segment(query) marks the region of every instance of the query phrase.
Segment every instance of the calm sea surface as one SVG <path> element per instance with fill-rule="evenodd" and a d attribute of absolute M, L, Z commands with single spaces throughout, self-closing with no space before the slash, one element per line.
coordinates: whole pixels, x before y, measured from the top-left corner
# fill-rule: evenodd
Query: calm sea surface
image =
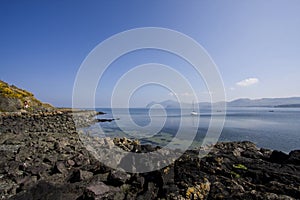
<path fill-rule="evenodd" d="M 132 109 L 121 109 L 114 109 L 113 114 L 111 109 L 105 108 L 100 108 L 96 110 L 108 113 L 97 118 L 118 118 L 118 121 L 99 123 L 84 130 L 90 134 L 101 137 L 110 137 L 123 136 L 140 139 L 144 143 L 149 143 L 157 145 L 165 145 L 175 137 L 179 142 L 193 140 L 196 145 L 201 142 L 206 135 L 209 124 L 212 116 L 217 121 L 225 117 L 225 123 L 218 141 L 252 141 L 260 147 L 280 150 L 286 152 L 296 149 L 300 149 L 300 108 L 275 108 L 240 107 L 236 108 L 227 108 L 226 114 L 222 110 L 212 114 L 209 109 L 200 109 L 200 116 L 190 116 L 191 109 L 168 109 L 165 111 L 161 110 L 136 108 Z M 179 135 L 177 130 L 181 130 Z"/>

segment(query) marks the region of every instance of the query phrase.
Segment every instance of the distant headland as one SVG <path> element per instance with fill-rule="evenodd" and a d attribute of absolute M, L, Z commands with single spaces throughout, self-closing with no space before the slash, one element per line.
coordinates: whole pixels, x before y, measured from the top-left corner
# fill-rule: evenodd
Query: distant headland
<path fill-rule="evenodd" d="M 266 98 L 256 99 L 242 98 L 231 101 L 225 102 L 228 107 L 300 107 L 300 97 L 289 97 L 287 98 Z M 181 106 L 178 102 L 171 100 L 165 100 L 167 101 L 157 102 L 151 102 L 145 106 L 148 108 L 155 104 L 159 104 L 165 108 L 181 108 L 179 107 L 187 108 L 191 108 L 192 104 L 188 103 L 181 103 Z M 198 103 L 199 107 L 210 107 L 212 104 L 208 102 L 202 102 Z M 224 102 L 215 102 L 217 103 L 213 103 L 213 105 L 217 105 L 216 106 L 224 104 Z"/>

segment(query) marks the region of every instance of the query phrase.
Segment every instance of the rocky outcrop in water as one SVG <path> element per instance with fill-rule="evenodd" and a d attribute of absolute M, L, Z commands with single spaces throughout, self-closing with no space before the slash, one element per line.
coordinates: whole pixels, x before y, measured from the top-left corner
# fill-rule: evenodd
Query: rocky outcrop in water
<path fill-rule="evenodd" d="M 282 152 L 257 148 L 252 142 L 239 142 L 219 143 L 204 157 L 200 159 L 199 154 L 207 149 L 203 148 L 186 151 L 173 163 L 161 169 L 145 173 L 128 173 L 108 167 L 95 158 L 92 152 L 88 151 L 86 146 L 82 143 L 80 135 L 75 131 L 58 128 L 51 131 L 10 131 L 6 129 L 0 133 L 0 199 L 62 199 L 67 200 L 76 199 L 80 200 L 87 199 L 159 199 L 297 199 L 300 195 L 300 151 L 296 150 L 286 154 Z M 142 145 L 138 142 L 125 138 L 91 138 L 90 140 L 103 147 L 118 148 L 130 152 L 140 153 L 155 152 L 161 148 L 148 145 Z M 38 121 L 47 116 L 42 116 L 30 119 L 34 121 Z M 119 164 L 123 162 L 126 157 L 120 157 Z M 146 161 L 145 165 L 151 165 L 150 161 Z M 174 151 L 169 149 L 170 156 Z"/>

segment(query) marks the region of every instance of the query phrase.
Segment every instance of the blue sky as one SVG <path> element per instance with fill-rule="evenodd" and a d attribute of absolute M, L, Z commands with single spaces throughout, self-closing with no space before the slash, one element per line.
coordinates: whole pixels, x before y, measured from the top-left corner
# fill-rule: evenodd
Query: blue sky
<path fill-rule="evenodd" d="M 37 98 L 57 106 L 71 106 L 73 86 L 77 71 L 85 58 L 93 48 L 110 36 L 129 29 L 143 27 L 162 27 L 172 29 L 183 33 L 191 37 L 205 48 L 218 67 L 224 83 L 228 100 L 244 97 L 251 98 L 300 96 L 300 36 L 300 1 L 294 0 L 280 1 L 240 0 L 213 1 L 161 1 L 157 0 L 147 1 L 36 1 L 19 1 L 1 0 L 0 8 L 0 79 L 33 92 Z M 144 63 L 153 62 L 166 63 L 185 75 L 196 88 L 200 100 L 206 100 L 204 83 L 196 77 L 187 63 L 166 53 L 148 50 L 127 55 L 114 62 L 99 84 L 96 96 L 97 106 L 109 106 L 111 90 L 119 77 L 133 66 Z M 168 90 L 154 86 L 147 86 L 137 91 L 133 96 L 131 101 L 133 106 L 142 106 L 151 101 L 156 101 L 173 98 Z"/>

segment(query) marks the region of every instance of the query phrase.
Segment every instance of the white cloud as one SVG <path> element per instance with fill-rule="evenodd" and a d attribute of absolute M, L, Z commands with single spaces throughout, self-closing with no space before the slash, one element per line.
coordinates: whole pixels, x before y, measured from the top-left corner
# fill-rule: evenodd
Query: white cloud
<path fill-rule="evenodd" d="M 256 84 L 259 82 L 259 79 L 255 78 L 248 78 L 246 79 L 245 79 L 241 81 L 236 83 L 236 85 L 241 87 L 245 87 Z"/>

